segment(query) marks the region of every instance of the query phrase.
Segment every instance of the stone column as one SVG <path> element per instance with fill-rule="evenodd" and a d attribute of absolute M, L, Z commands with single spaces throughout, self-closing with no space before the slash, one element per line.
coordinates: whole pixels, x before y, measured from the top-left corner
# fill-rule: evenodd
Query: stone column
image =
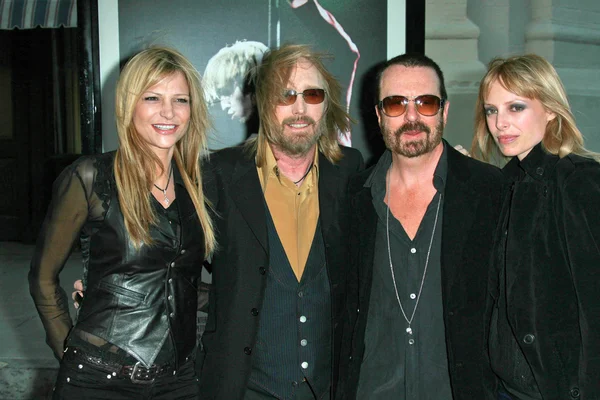
<path fill-rule="evenodd" d="M 467 0 L 427 0 L 426 7 L 426 32 L 425 50 L 426 54 L 439 64 L 444 73 L 450 102 L 449 116 L 444 136 L 452 145 L 460 144 L 468 148 L 473 136 L 473 112 L 479 81 L 485 70 L 484 64 L 478 58 L 478 39 L 480 30 L 467 16 Z"/>
<path fill-rule="evenodd" d="M 600 2 L 593 0 L 531 0 L 531 20 L 526 31 L 525 51 L 545 56 L 553 64 L 564 83 L 578 125 L 586 138 L 586 147 L 595 151 L 600 151 L 600 137 L 595 117 L 600 109 Z"/>

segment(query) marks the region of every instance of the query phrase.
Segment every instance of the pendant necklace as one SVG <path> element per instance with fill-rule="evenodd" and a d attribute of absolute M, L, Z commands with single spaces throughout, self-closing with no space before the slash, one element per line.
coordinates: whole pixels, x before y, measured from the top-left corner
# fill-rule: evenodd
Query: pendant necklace
<path fill-rule="evenodd" d="M 430 254 L 437 225 L 441 201 L 442 195 L 440 192 L 439 195 L 435 218 L 425 264 L 424 270 L 416 300 L 411 316 L 408 318 L 400 299 L 397 287 L 392 261 L 390 242 L 389 216 L 390 212 L 390 196 L 391 198 L 390 187 L 391 174 L 388 170 L 387 195 L 386 231 L 387 235 L 387 245 L 390 267 L 396 298 L 401 310 L 402 314 L 408 325 L 406 332 L 411 336 L 413 332 L 411 326 L 413 320 L 418 306 L 424 283 L 427 271 Z"/>
<path fill-rule="evenodd" d="M 166 205 L 169 205 L 170 201 L 167 196 L 167 189 L 168 189 L 171 178 L 172 172 L 172 165 L 171 165 L 168 178 L 167 183 L 164 189 L 160 188 L 160 187 L 153 183 L 154 187 L 155 187 L 163 193 L 164 197 L 164 201 Z"/>

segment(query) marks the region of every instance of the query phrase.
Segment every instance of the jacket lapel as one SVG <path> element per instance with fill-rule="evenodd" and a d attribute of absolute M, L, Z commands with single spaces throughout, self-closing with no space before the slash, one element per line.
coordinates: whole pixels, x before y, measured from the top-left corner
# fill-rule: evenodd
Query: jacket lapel
<path fill-rule="evenodd" d="M 353 217 L 354 221 L 352 234 L 357 238 L 352 241 L 355 245 L 351 251 L 357 256 L 358 274 L 360 285 L 359 293 L 363 296 L 370 294 L 370 288 L 372 280 L 374 252 L 377 222 L 378 218 L 372 203 L 371 187 L 362 187 L 350 200 L 352 205 Z"/>
<path fill-rule="evenodd" d="M 240 213 L 247 223 L 252 232 L 265 251 L 268 251 L 268 246 L 264 194 L 263 194 L 254 160 L 244 157 L 239 160 L 232 175 L 231 195 Z"/>
<path fill-rule="evenodd" d="M 326 157 L 319 153 L 319 185 L 318 189 L 319 193 L 319 214 L 323 236 L 326 238 L 329 229 L 334 222 L 334 215 L 336 215 L 336 208 L 339 207 L 338 200 L 339 193 L 342 193 L 338 187 L 341 181 L 339 169 L 329 162 Z"/>
<path fill-rule="evenodd" d="M 468 168 L 461 155 L 449 145 L 445 148 L 448 152 L 448 166 L 447 181 L 445 187 L 444 212 L 443 217 L 441 262 L 443 271 L 454 266 L 459 266 L 461 262 L 462 250 L 467 244 L 465 242 L 468 237 L 468 233 L 475 219 L 475 212 L 472 211 L 477 209 L 480 197 L 468 183 L 470 176 Z"/>

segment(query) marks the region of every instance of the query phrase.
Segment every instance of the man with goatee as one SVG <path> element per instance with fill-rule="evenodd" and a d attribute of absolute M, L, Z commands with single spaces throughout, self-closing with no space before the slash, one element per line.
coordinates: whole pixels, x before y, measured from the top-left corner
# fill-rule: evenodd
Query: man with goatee
<path fill-rule="evenodd" d="M 338 398 L 410 400 L 496 399 L 494 378 L 487 359 L 485 302 L 491 242 L 500 206 L 502 176 L 498 169 L 460 154 L 441 138 L 450 106 L 442 72 L 434 61 L 424 55 L 404 54 L 386 62 L 378 76 L 378 95 L 376 111 L 387 150 L 376 165 L 351 179 L 348 193 L 351 211 L 350 259 L 351 263 L 348 293 L 350 319 L 345 327 Z"/>
<path fill-rule="evenodd" d="M 206 195 L 214 206 L 218 247 L 212 259 L 212 278 L 207 325 L 202 338 L 204 349 L 200 354 L 200 391 L 202 399 L 329 399 L 333 397 L 337 378 L 346 295 L 346 277 L 348 273 L 348 213 L 346 190 L 349 175 L 362 169 L 362 157 L 358 151 L 338 145 L 338 132 L 348 132 L 349 117 L 342 106 L 339 84 L 325 68 L 320 57 L 305 46 L 287 45 L 265 53 L 256 78 L 256 98 L 260 122 L 258 135 L 243 146 L 221 150 L 211 155 L 209 164 L 204 166 Z"/>

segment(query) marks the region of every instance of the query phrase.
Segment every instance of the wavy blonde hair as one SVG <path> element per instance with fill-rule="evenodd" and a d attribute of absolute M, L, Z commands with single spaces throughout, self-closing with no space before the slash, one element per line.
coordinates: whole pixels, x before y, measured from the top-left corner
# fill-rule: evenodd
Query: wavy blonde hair
<path fill-rule="evenodd" d="M 202 178 L 200 170 L 201 156 L 207 152 L 207 132 L 210 126 L 200 75 L 189 60 L 173 48 L 154 46 L 140 52 L 128 61 L 121 73 L 116 90 L 116 120 L 119 145 L 114 162 L 114 170 L 119 199 L 127 232 L 136 247 L 153 244 L 148 228 L 158 222 L 151 203 L 150 192 L 154 181 L 159 175 L 157 169 L 164 173 L 163 165 L 147 143 L 136 130 L 133 121 L 135 108 L 142 94 L 149 88 L 168 76 L 180 72 L 185 76 L 190 92 L 190 118 L 186 132 L 176 145 L 174 151 L 174 158 L 183 180 L 186 189 L 193 203 L 204 233 L 204 240 L 206 256 L 210 256 L 216 245 L 216 240 L 211 219 L 208 212 L 209 205 L 202 189 Z"/>
<path fill-rule="evenodd" d="M 341 102 L 341 87 L 339 83 L 323 64 L 324 54 L 313 52 L 309 46 L 286 44 L 277 49 L 268 51 L 264 56 L 256 74 L 256 97 L 260 120 L 259 131 L 256 139 L 248 141 L 247 145 L 250 150 L 256 152 L 256 161 L 258 166 L 262 166 L 266 161 L 266 155 L 265 151 L 267 143 L 275 141 L 274 132 L 281 128 L 275 114 L 276 107 L 283 98 L 286 89 L 293 69 L 299 61 L 306 61 L 314 66 L 320 74 L 323 81 L 326 94 L 326 104 L 322 121 L 325 125 L 324 133 L 318 140 L 318 150 L 331 162 L 336 164 L 342 157 L 342 152 L 338 143 L 338 132 L 349 132 L 351 119 Z"/>
<path fill-rule="evenodd" d="M 553 66 L 543 57 L 533 54 L 528 54 L 504 58 L 495 58 L 489 63 L 487 72 L 481 81 L 475 111 L 475 133 L 471 147 L 471 154 L 476 158 L 486 161 L 502 157 L 488 129 L 484 107 L 485 98 L 488 94 L 493 83 L 498 82 L 507 90 L 521 97 L 539 100 L 546 111 L 553 113 L 557 116 L 548 122 L 542 142 L 543 148 L 549 153 L 563 157 L 571 153 L 600 160 L 600 155 L 585 149 L 583 135 L 577 127 L 563 84 Z"/>

